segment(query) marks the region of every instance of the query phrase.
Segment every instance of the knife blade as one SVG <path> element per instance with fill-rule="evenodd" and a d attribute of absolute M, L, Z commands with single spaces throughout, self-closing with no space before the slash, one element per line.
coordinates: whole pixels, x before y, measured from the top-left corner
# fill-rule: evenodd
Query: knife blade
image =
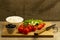
<path fill-rule="evenodd" d="M 51 29 L 52 28 L 53 30 L 56 24 L 53 24 L 49 26 L 48 27 L 41 30 L 36 30 L 34 33 L 34 35 L 37 35 L 42 33 Z"/>

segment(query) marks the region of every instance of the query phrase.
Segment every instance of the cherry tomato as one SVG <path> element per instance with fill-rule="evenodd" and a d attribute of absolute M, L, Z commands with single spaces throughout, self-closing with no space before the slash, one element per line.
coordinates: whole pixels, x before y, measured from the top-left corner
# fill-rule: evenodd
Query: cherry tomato
<path fill-rule="evenodd" d="M 28 34 L 29 33 L 29 29 L 26 27 L 23 32 L 24 34 Z"/>
<path fill-rule="evenodd" d="M 32 29 L 33 26 L 29 24 L 30 25 L 27 25 L 28 28 L 31 33 Z"/>
<path fill-rule="evenodd" d="M 36 31 L 37 29 L 37 27 L 35 25 L 32 29 L 32 31 Z"/>
<path fill-rule="evenodd" d="M 18 27 L 18 31 L 21 33 L 23 33 L 24 27 Z"/>
<path fill-rule="evenodd" d="M 45 23 L 42 23 L 38 25 L 38 30 L 42 29 L 45 25 Z"/>

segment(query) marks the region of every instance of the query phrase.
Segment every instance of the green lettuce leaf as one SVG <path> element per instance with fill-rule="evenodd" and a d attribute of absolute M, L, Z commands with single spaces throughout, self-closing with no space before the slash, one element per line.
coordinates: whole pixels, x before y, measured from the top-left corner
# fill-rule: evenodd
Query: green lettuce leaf
<path fill-rule="evenodd" d="M 40 23 L 44 21 L 43 20 L 39 20 L 29 19 L 30 20 L 25 20 L 24 23 L 26 26 L 28 24 L 35 25 Z"/>

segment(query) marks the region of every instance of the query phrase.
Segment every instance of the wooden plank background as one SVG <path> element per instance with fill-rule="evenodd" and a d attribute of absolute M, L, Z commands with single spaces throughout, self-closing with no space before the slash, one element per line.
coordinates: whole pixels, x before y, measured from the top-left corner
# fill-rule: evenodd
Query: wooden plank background
<path fill-rule="evenodd" d="M 21 16 L 26 19 L 28 19 L 32 18 L 37 19 L 50 20 L 60 20 L 60 0 L 0 0 L 0 21 L 6 20 L 4 19 L 8 16 L 18 15 L 16 16 Z"/>

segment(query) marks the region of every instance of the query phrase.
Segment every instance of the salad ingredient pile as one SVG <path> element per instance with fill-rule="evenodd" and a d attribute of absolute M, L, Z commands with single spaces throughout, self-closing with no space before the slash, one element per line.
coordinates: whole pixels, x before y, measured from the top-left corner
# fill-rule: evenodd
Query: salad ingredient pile
<path fill-rule="evenodd" d="M 30 20 L 26 20 L 22 23 L 24 24 L 21 24 L 18 28 L 18 32 L 24 34 L 28 34 L 28 33 L 33 31 L 33 32 L 37 30 L 41 30 L 45 25 L 46 24 L 42 22 L 44 21 L 40 20 L 28 19 Z"/>

